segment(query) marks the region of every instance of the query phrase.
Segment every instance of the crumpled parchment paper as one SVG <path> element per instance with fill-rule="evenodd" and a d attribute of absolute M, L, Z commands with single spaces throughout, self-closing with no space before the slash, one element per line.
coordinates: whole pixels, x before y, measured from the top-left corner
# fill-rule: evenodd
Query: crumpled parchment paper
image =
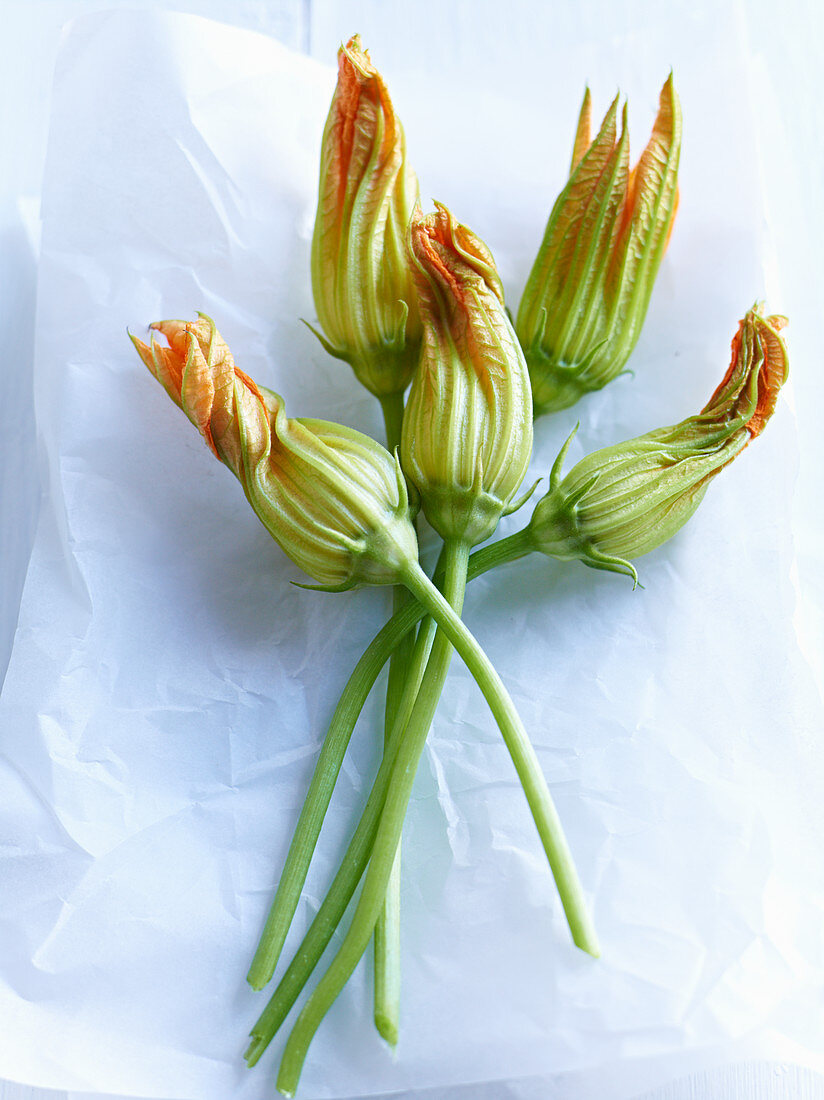
<path fill-rule="evenodd" d="M 2 703 L 0 1004 L 4 1022 L 0 1075 L 48 1087 L 194 1100 L 270 1097 L 278 1040 L 255 1072 L 242 1066 L 243 1037 L 264 1003 L 243 982 L 327 721 L 351 667 L 389 610 L 386 591 L 323 595 L 289 585 L 302 577 L 264 533 L 237 486 L 139 362 L 125 334 L 163 317 L 213 315 L 244 371 L 283 394 L 292 415 L 323 415 L 380 435 L 378 411 L 346 366 L 327 358 L 297 318 L 313 318 L 308 262 L 320 137 L 335 73 L 264 38 L 190 17 L 119 11 L 79 20 L 68 32 L 58 66 L 44 197 L 36 338 L 36 398 L 45 496 Z M 695 518 L 674 540 L 639 563 L 644 588 L 573 565 L 530 559 L 473 584 L 465 615 L 511 689 L 549 778 L 603 941 L 598 962 L 573 949 L 510 759 L 472 681 L 456 660 L 421 767 L 404 836 L 402 1040 L 393 1060 L 370 1027 L 369 964 L 361 967 L 313 1042 L 301 1089 L 307 1100 L 555 1073 L 601 1076 L 612 1065 L 727 1046 L 761 1033 L 768 1050 L 814 1060 L 821 984 L 820 703 L 794 637 L 790 508 L 795 451 L 793 420 L 784 403 L 766 433 L 714 484 Z M 569 458 L 696 412 L 725 372 L 737 320 L 765 287 L 763 222 L 740 58 L 733 49 L 711 94 L 685 62 L 681 213 L 629 376 L 536 428 L 534 476 L 544 475 L 576 419 L 582 424 Z M 561 51 L 552 72 L 533 74 L 545 96 L 514 105 L 505 84 L 438 72 L 396 96 L 425 196 L 444 200 L 492 246 L 514 306 L 567 163 L 580 92 L 589 77 L 604 110 L 613 87 L 600 88 L 598 53 L 585 44 Z M 378 696 L 357 730 L 286 953 L 311 920 L 372 778 L 381 724 Z M 731 29 L 721 20 L 718 41 L 684 40 L 665 55 L 648 42 L 629 93 L 634 150 L 646 141 L 659 87 L 674 54 L 727 49 Z"/>

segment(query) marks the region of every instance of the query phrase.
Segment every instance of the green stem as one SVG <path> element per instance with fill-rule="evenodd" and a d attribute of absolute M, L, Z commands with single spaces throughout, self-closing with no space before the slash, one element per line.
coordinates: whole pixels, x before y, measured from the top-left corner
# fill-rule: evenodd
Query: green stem
<path fill-rule="evenodd" d="M 354 726 L 379 673 L 400 642 L 426 614 L 418 603 L 411 603 L 393 617 L 378 633 L 358 662 L 345 687 L 332 718 L 290 846 L 283 872 L 247 979 L 254 989 L 262 989 L 273 975 L 298 903 L 311 859 Z M 530 548 L 522 531 L 472 554 L 469 560 L 468 580 L 472 580 L 490 568 L 529 554 Z"/>
<path fill-rule="evenodd" d="M 432 646 L 436 628 L 432 619 L 426 618 L 419 631 L 405 691 L 397 713 L 390 744 L 386 750 L 362 815 L 332 883 L 310 927 L 266 1007 L 251 1030 L 252 1041 L 244 1055 L 250 1068 L 256 1063 L 283 1022 L 312 973 L 342 919 L 366 867 L 385 798 L 394 759 L 404 731 L 409 722 Z"/>
<path fill-rule="evenodd" d="M 285 1096 L 293 1096 L 309 1044 L 321 1020 L 345 984 L 367 947 L 383 903 L 386 887 L 399 841 L 417 767 L 440 697 L 452 654 L 452 647 L 444 631 L 439 630 L 411 716 L 398 746 L 360 897 L 350 927 L 338 952 L 302 1011 L 287 1042 L 278 1077 L 277 1087 Z M 444 592 L 433 605 L 440 611 L 440 600 L 459 620 L 467 574 L 468 546 L 461 542 L 447 542 Z"/>
<path fill-rule="evenodd" d="M 584 903 L 583 894 L 543 773 L 509 696 L 487 657 L 460 619 L 415 563 L 408 568 L 404 580 L 413 595 L 441 627 L 430 660 L 448 661 L 447 640 L 454 645 L 481 688 L 500 727 L 530 805 L 576 944 L 591 954 L 598 955 L 597 939 Z M 320 1022 L 345 984 L 368 944 L 382 902 L 385 886 L 400 834 L 415 770 L 439 696 L 421 689 L 397 755 L 357 909 L 348 932 L 338 952 L 303 1009 L 289 1037 L 278 1077 L 278 1088 L 284 1095 L 293 1096 L 308 1048 Z"/>
<path fill-rule="evenodd" d="M 354 726 L 372 687 L 389 656 L 425 614 L 414 602 L 391 619 L 375 637 L 356 665 L 334 712 L 295 830 L 281 877 L 260 941 L 247 977 L 253 988 L 261 990 L 273 975 L 298 903 L 311 859 Z"/>
<path fill-rule="evenodd" d="M 494 667 L 474 637 L 415 562 L 409 569 L 404 579 L 410 591 L 436 621 L 460 655 L 485 697 L 500 729 L 524 791 L 553 874 L 574 942 L 579 948 L 596 957 L 600 954 L 597 936 L 585 903 L 583 892 L 553 800 L 535 752 L 512 701 Z"/>
<path fill-rule="evenodd" d="M 471 581 L 490 570 L 522 558 L 535 550 L 528 527 L 488 545 L 470 555 L 467 580 Z M 437 571 L 434 579 L 437 581 Z"/>
<path fill-rule="evenodd" d="M 388 449 L 392 454 L 400 446 L 401 440 L 404 411 L 404 395 L 402 391 L 379 397 L 383 415 Z"/>
<path fill-rule="evenodd" d="M 384 905 L 374 930 L 374 974 L 373 1017 L 376 1028 L 384 1040 L 394 1047 L 398 1038 L 400 1011 L 400 891 L 401 871 L 399 846 L 388 883 Z M 414 639 L 410 631 L 391 656 L 386 694 L 384 728 L 384 752 L 389 745 L 395 716 L 403 697 Z M 402 392 L 381 397 L 388 451 L 393 453 L 400 447 L 404 412 L 404 399 Z M 393 588 L 393 614 L 398 614 L 410 601 L 410 595 L 402 585 Z"/>
<path fill-rule="evenodd" d="M 383 1039 L 392 1046 L 397 1045 L 399 1027 L 401 966 L 400 961 L 400 906 L 401 856 L 399 844 L 388 882 L 384 904 L 374 930 L 374 972 L 373 1017 L 376 1028 Z M 384 735 L 384 752 L 388 751 L 392 733 L 393 721 L 403 695 L 408 661 L 409 643 L 412 639 L 411 631 L 391 656 L 385 706 Z M 393 594 L 393 609 L 396 614 L 411 600 L 405 588 L 397 586 Z"/>

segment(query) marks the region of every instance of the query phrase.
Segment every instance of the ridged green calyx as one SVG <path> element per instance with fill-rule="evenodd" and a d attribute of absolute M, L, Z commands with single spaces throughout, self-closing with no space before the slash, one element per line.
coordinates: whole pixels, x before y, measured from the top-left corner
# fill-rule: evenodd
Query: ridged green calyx
<path fill-rule="evenodd" d="M 349 362 L 360 382 L 379 398 L 405 390 L 416 364 L 420 343 L 420 325 L 406 246 L 407 228 L 418 197 L 418 183 L 406 159 L 405 137 L 383 81 L 356 35 L 339 52 L 339 76 L 322 139 L 319 196 L 311 253 L 312 288 L 318 317 L 325 336 L 317 334 L 330 354 Z"/>
<path fill-rule="evenodd" d="M 630 172 L 626 106 L 623 111 L 620 135 L 617 131 L 618 97 L 613 101 L 594 140 L 590 142 L 591 100 L 587 89 L 579 120 L 569 181 L 555 203 L 517 314 L 516 329 L 529 366 L 536 416 L 572 405 L 585 393 L 603 387 L 623 370 L 640 334 L 657 272 L 665 251 L 677 207 L 677 177 L 681 139 L 680 108 L 671 74 L 663 87 L 651 137 L 635 169 Z"/>
<path fill-rule="evenodd" d="M 550 481 L 550 491 L 537 505 L 525 534 L 528 547 L 558 558 L 579 559 L 589 566 L 638 576 L 629 560 L 649 552 L 673 536 L 695 512 L 711 480 L 763 429 L 775 407 L 778 393 L 788 374 L 787 351 L 779 333 L 786 319 L 777 316 L 763 317 L 756 307 L 745 316 L 732 343 L 732 360 L 727 374 L 702 412 L 677 424 L 598 451 L 584 458 L 561 481 L 560 470 L 569 440 L 556 461 Z"/>
<path fill-rule="evenodd" d="M 237 475 L 256 514 L 286 555 L 322 585 L 341 590 L 361 584 L 393 584 L 405 567 L 417 561 L 417 540 L 409 518 L 405 482 L 396 459 L 371 438 L 346 427 L 324 421 L 288 419 L 280 396 L 258 385 L 236 367 L 230 351 L 210 319 L 202 314 L 197 322 L 165 321 L 150 326 L 167 337 L 168 348 L 153 339 L 150 346 L 132 338 L 145 364 L 200 431 L 213 453 Z"/>
<path fill-rule="evenodd" d="M 520 485 L 530 460 L 532 445 L 532 401 L 526 364 L 505 310 L 501 283 L 490 250 L 475 234 L 455 220 L 447 208 L 439 204 L 434 214 L 414 217 L 410 230 L 410 247 L 416 263 L 416 280 L 424 329 L 421 358 L 406 405 L 401 449 L 404 472 L 419 492 L 426 518 L 444 539 L 457 538 L 474 545 L 490 536 Z"/>

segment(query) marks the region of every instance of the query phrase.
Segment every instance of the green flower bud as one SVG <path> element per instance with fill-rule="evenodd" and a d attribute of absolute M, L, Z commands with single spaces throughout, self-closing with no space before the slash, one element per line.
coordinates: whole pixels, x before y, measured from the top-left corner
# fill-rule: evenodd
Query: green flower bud
<path fill-rule="evenodd" d="M 640 334 L 655 279 L 669 239 L 677 205 L 677 176 L 681 138 L 680 109 L 671 74 L 662 90 L 657 118 L 649 142 L 635 169 L 630 173 L 626 107 L 623 112 L 621 131 L 617 137 L 617 96 L 609 109 L 597 137 L 590 143 L 591 95 L 586 91 L 575 141 L 570 179 L 552 209 L 542 244 L 526 286 L 515 325 L 529 366 L 536 415 L 572 406 L 584 393 L 603 387 L 621 372 Z"/>
<path fill-rule="evenodd" d="M 318 420 L 288 419 L 280 396 L 257 385 L 238 368 L 212 320 L 202 314 L 197 322 L 167 321 L 150 326 L 166 336 L 168 348 L 152 340 L 150 347 L 132 337 L 141 358 L 202 434 L 215 455 L 237 475 L 256 514 L 278 544 L 293 561 L 324 586 L 341 590 L 361 584 L 393 584 L 410 562 L 417 562 L 417 541 L 408 513 L 406 485 L 397 460 L 371 438 L 346 427 Z"/>
<path fill-rule="evenodd" d="M 383 81 L 355 35 L 339 52 L 339 77 L 322 139 L 319 196 L 311 254 L 312 285 L 318 318 L 327 338 L 317 334 L 330 353 L 349 362 L 360 382 L 379 398 L 405 390 L 415 369 L 420 345 L 420 325 L 406 243 L 408 225 L 418 198 L 418 183 L 406 159 L 405 137 Z"/>
<path fill-rule="evenodd" d="M 732 361 L 726 376 L 702 412 L 672 427 L 659 429 L 632 440 L 594 452 L 582 460 L 561 481 L 560 470 L 569 440 L 557 459 L 551 475 L 549 492 L 537 505 L 525 534 L 530 548 L 561 559 L 578 559 L 590 566 L 628 574 L 637 581 L 636 571 L 627 559 L 644 555 L 673 536 L 694 513 L 712 479 L 761 432 L 774 409 L 779 391 L 788 374 L 787 352 L 779 332 L 787 320 L 779 316 L 762 317 L 756 307 L 745 316 L 732 343 Z"/>
<path fill-rule="evenodd" d="M 416 263 L 416 280 L 424 329 L 421 359 L 410 392 L 403 422 L 402 459 L 405 474 L 419 492 L 426 517 L 443 538 L 458 538 L 472 545 L 489 538 L 524 478 L 532 450 L 532 401 L 526 364 L 504 307 L 502 286 L 488 247 L 466 227 L 456 222 L 446 208 L 438 203 L 436 213 L 414 218 L 410 231 L 410 247 Z"/>

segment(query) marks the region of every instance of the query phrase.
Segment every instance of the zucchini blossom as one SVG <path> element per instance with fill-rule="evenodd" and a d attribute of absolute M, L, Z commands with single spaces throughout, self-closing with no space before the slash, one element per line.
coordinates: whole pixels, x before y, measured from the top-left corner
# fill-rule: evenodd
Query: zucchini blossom
<path fill-rule="evenodd" d="M 530 370 L 536 415 L 569 407 L 587 392 L 600 389 L 622 372 L 640 334 L 656 276 L 667 245 L 677 206 L 677 177 L 681 139 L 680 109 L 671 74 L 660 93 L 659 109 L 649 141 L 635 168 L 630 172 L 626 105 L 622 115 L 621 132 L 617 134 L 618 97 L 613 101 L 594 140 L 590 141 L 591 99 L 587 88 L 579 119 L 569 181 L 555 203 L 521 301 L 515 326 Z"/>
<path fill-rule="evenodd" d="M 490 537 L 524 478 L 532 451 L 532 400 L 526 363 L 504 307 L 502 286 L 490 250 L 472 231 L 456 222 L 446 206 L 436 204 L 437 211 L 423 218 L 418 211 L 410 230 L 410 245 L 416 266 L 416 280 L 424 329 L 421 359 L 410 392 L 403 422 L 402 461 L 404 472 L 420 494 L 425 517 L 444 539 L 458 538 L 472 546 Z"/>
<path fill-rule="evenodd" d="M 418 182 L 407 162 L 404 131 L 396 115 L 384 82 L 356 35 L 339 52 L 339 76 L 322 139 L 318 205 L 311 251 L 312 286 L 317 314 L 326 338 L 317 333 L 327 352 L 350 363 L 359 381 L 379 398 L 405 390 L 415 369 L 420 343 L 420 326 L 406 247 L 407 228 L 418 198 Z"/>
<path fill-rule="evenodd" d="M 662 428 L 632 440 L 597 451 L 581 460 L 561 481 L 560 468 L 570 440 L 561 451 L 552 470 L 549 492 L 537 505 L 525 533 L 529 548 L 563 559 L 579 559 L 589 566 L 628 574 L 637 582 L 637 572 L 627 559 L 643 555 L 670 539 L 695 512 L 711 480 L 763 430 L 775 407 L 780 388 L 788 376 L 787 348 L 779 334 L 787 319 L 779 316 L 764 317 L 756 306 L 742 320 L 732 343 L 732 360 L 726 376 L 701 412 L 672 427 Z"/>
<path fill-rule="evenodd" d="M 396 459 L 371 438 L 351 429 L 324 421 L 287 418 L 282 397 L 258 385 L 234 365 L 234 359 L 211 319 L 201 314 L 197 322 L 165 321 L 150 326 L 167 338 L 168 348 L 152 339 L 150 347 L 132 336 L 133 342 L 143 361 L 199 431 L 214 454 L 235 474 L 256 514 L 277 543 L 296 564 L 324 586 L 341 590 L 361 584 L 395 583 L 399 572 L 410 562 L 417 562 L 417 541 L 409 518 L 406 485 Z"/>

